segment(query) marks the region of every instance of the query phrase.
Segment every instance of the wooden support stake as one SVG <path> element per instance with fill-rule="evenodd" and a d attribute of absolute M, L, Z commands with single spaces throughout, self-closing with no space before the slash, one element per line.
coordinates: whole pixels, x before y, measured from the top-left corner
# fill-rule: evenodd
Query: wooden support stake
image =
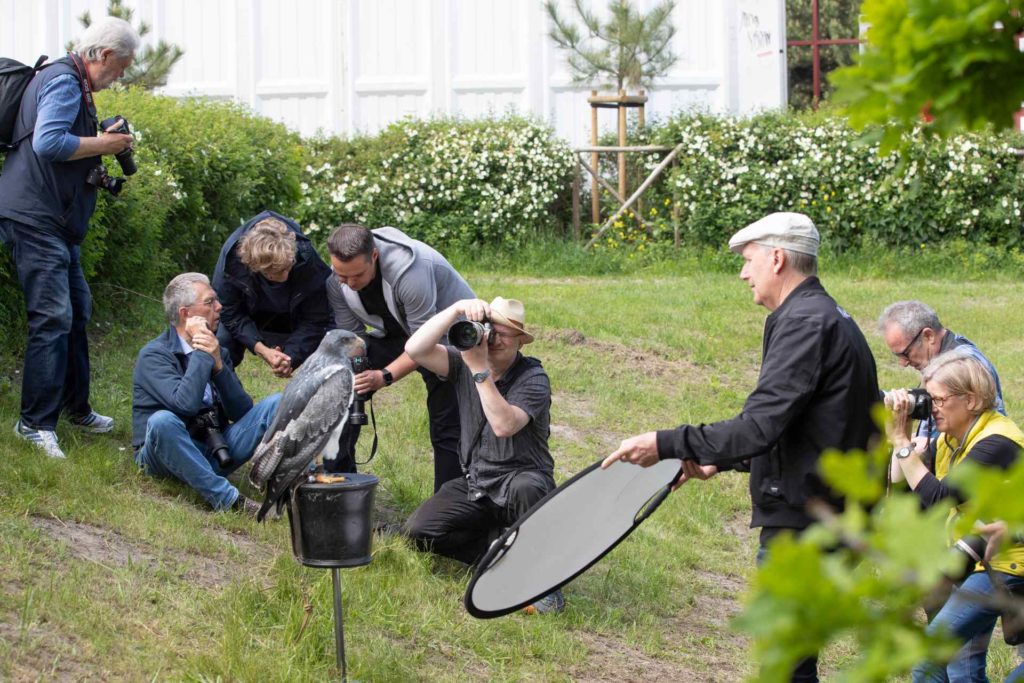
<path fill-rule="evenodd" d="M 679 144 L 672 151 L 651 173 L 648 177 L 634 193 L 619 209 L 614 215 L 607 219 L 598 231 L 588 242 L 584 247 L 588 248 L 592 247 L 597 241 L 614 223 L 623 214 L 629 209 L 643 193 L 660 175 L 664 170 L 675 158 L 681 149 L 683 145 Z"/>
<path fill-rule="evenodd" d="M 626 156 L 624 152 L 618 152 L 618 158 L 619 194 L 626 197 L 627 189 L 626 166 Z M 618 108 L 618 143 L 621 147 L 626 145 L 626 136 L 627 120 L 626 116 L 627 108 L 621 105 Z M 619 98 L 624 99 L 626 94 L 624 90 L 619 90 Z"/>
<path fill-rule="evenodd" d="M 581 239 L 581 226 L 580 222 L 581 204 L 581 185 L 580 160 L 577 158 L 577 164 L 574 165 L 574 170 L 572 186 L 572 236 L 574 241 L 577 242 Z"/>

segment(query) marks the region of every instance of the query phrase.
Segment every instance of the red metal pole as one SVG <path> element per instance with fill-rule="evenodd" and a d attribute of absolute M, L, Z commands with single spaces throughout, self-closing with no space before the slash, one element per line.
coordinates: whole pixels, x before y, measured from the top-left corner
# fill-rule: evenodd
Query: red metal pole
<path fill-rule="evenodd" d="M 819 0 L 812 0 L 812 86 L 813 90 L 812 101 L 812 108 L 817 111 L 821 95 L 820 71 L 819 20 Z"/>

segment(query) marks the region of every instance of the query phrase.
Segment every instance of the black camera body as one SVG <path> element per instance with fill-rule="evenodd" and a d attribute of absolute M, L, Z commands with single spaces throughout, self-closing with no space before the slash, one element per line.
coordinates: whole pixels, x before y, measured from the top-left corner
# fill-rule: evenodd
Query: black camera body
<path fill-rule="evenodd" d="M 450 344 L 460 351 L 466 351 L 473 348 L 481 343 L 490 335 L 492 327 L 488 321 L 484 323 L 466 320 L 461 320 L 451 325 L 448 330 L 447 335 Z"/>
<path fill-rule="evenodd" d="M 87 183 L 101 189 L 105 189 L 113 195 L 116 196 L 120 193 L 126 180 L 124 177 L 113 177 L 109 175 L 105 165 L 100 164 L 92 168 L 86 178 Z"/>
<path fill-rule="evenodd" d="M 211 406 L 203 409 L 188 421 L 187 429 L 193 439 L 204 442 L 209 450 L 215 457 L 221 469 L 227 469 L 231 464 L 229 450 L 223 436 L 222 425 L 217 409 Z"/>
<path fill-rule="evenodd" d="M 911 401 L 911 409 L 909 413 L 910 418 L 917 420 L 926 420 L 930 418 L 932 410 L 932 399 L 925 389 L 922 388 L 908 389 Z"/>
<path fill-rule="evenodd" d="M 348 418 L 348 423 L 352 425 L 364 425 L 368 424 L 368 418 L 365 409 L 365 404 L 372 396 L 372 392 L 369 392 L 361 394 L 355 393 Z M 353 377 L 367 370 L 371 369 L 371 363 L 366 355 L 350 357 L 353 374 Z"/>
<path fill-rule="evenodd" d="M 101 130 L 112 133 L 125 134 L 131 133 L 127 120 L 123 117 L 119 116 L 104 119 L 100 124 Z M 115 155 L 125 176 L 129 176 L 137 173 L 137 166 L 134 159 L 133 151 L 130 147 Z"/>

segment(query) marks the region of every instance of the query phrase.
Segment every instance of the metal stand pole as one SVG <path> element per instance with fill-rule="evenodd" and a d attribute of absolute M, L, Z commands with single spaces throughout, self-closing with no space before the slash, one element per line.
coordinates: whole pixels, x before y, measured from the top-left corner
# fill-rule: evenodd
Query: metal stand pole
<path fill-rule="evenodd" d="M 343 621 L 340 577 L 338 568 L 332 568 L 331 571 L 333 588 L 334 610 L 335 637 L 336 645 L 336 660 L 342 675 L 342 682 L 348 683 L 344 647 Z"/>

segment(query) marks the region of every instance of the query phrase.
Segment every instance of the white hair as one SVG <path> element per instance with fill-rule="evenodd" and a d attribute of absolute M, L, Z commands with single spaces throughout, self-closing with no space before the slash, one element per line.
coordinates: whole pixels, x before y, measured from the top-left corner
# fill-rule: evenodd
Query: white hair
<path fill-rule="evenodd" d="M 196 303 L 197 295 L 194 285 L 198 283 L 209 286 L 210 282 L 207 276 L 200 273 L 190 272 L 181 274 L 173 278 L 167 286 L 163 294 L 163 305 L 168 321 L 171 325 L 176 325 L 180 322 L 178 318 L 178 312 L 180 308 L 190 306 Z"/>
<path fill-rule="evenodd" d="M 91 23 L 89 27 L 84 30 L 78 39 L 74 50 L 87 61 L 98 61 L 101 53 L 104 49 L 110 49 L 121 58 L 132 56 L 137 50 L 141 42 L 140 37 L 137 32 L 128 22 L 115 17 L 107 16 Z"/>

